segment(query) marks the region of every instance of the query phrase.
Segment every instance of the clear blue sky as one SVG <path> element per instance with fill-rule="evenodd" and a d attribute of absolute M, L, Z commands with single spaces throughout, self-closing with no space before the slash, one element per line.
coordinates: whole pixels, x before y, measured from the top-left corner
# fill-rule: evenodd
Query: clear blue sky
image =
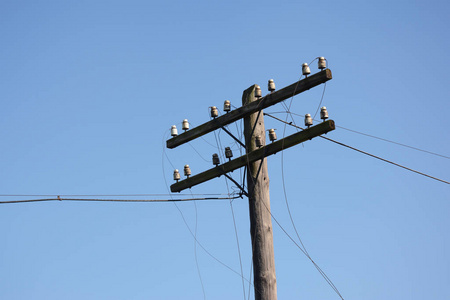
<path fill-rule="evenodd" d="M 450 5 L 445 1 L 116 1 L 5 1 L 0 2 L 0 194 L 168 194 L 167 185 L 172 183 L 172 164 L 181 170 L 188 163 L 194 175 L 211 167 L 210 154 L 217 152 L 213 133 L 191 143 L 200 156 L 188 144 L 169 151 L 163 158 L 163 147 L 171 126 L 188 117 L 192 127 L 208 121 L 208 106 L 221 106 L 225 98 L 240 107 L 242 91 L 256 83 L 266 90 L 267 80 L 273 77 L 278 89 L 297 81 L 301 74 L 301 64 L 325 55 L 334 78 L 328 83 L 323 101 L 336 125 L 450 156 L 449 133 Z M 404 170 L 320 139 L 315 139 L 284 152 L 285 190 L 295 224 L 309 253 L 333 281 L 345 299 L 450 299 L 450 278 L 449 185 Z M 210 257 L 196 244 L 174 203 L 132 203 L 60 202 L 0 205 L 0 299 L 245 299 L 241 277 Z M 209 253 L 240 274 L 239 256 L 229 200 L 178 203 L 188 225 L 193 231 L 197 222 L 197 239 Z M 274 222 L 274 241 L 279 299 L 339 299 L 308 260 Z M 338 129 L 326 136 L 439 178 L 450 181 L 450 160 Z M 272 211 L 285 230 L 295 236 L 287 211 L 281 174 L 282 154 L 268 158 Z M 245 278 L 250 279 L 251 254 L 247 200 L 238 198 L 233 204 Z M 321 86 L 293 98 L 291 111 L 299 115 L 316 112 L 323 90 Z M 224 177 L 192 188 L 193 194 L 228 193 Z M 285 126 L 266 117 L 266 128 L 276 128 L 280 138 Z M 232 142 L 222 132 L 219 136 L 224 147 Z M 265 112 L 284 111 L 280 104 Z M 1 201 L 33 197 L 1 197 Z M 245 281 L 245 298 L 250 288 Z M 286 134 L 296 132 L 288 127 Z"/>

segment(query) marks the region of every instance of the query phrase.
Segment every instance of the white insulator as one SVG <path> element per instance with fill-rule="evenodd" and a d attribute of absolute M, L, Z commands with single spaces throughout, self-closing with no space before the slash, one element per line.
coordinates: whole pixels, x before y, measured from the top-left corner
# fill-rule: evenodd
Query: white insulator
<path fill-rule="evenodd" d="M 177 130 L 176 125 L 172 125 L 171 130 L 171 136 L 174 137 L 178 135 L 178 131 Z"/>
<path fill-rule="evenodd" d="M 191 175 L 191 170 L 189 166 L 190 165 L 185 165 L 184 168 L 184 175 L 188 177 Z"/>
<path fill-rule="evenodd" d="M 224 109 L 222 109 L 226 112 L 229 112 L 231 109 L 231 102 L 229 100 L 225 100 L 224 105 Z"/>
<path fill-rule="evenodd" d="M 325 120 L 329 118 L 327 110 L 325 106 L 324 106 L 322 107 L 321 108 L 320 115 L 321 119 L 325 121 Z"/>
<path fill-rule="evenodd" d="M 277 136 L 276 135 L 275 129 L 269 129 L 269 138 L 272 143 L 274 141 L 277 140 Z"/>
<path fill-rule="evenodd" d="M 215 118 L 218 117 L 218 111 L 217 107 L 213 106 L 212 106 L 210 111 L 211 115 L 211 117 Z"/>
<path fill-rule="evenodd" d="M 302 68 L 302 74 L 306 76 L 310 74 L 311 72 L 309 67 L 307 63 L 303 63 Z"/>
<path fill-rule="evenodd" d="M 312 124 L 313 126 L 313 121 L 311 116 L 310 114 L 306 114 L 305 117 L 305 126 L 310 127 Z"/>
<path fill-rule="evenodd" d="M 180 176 L 179 170 L 177 169 L 175 169 L 173 175 L 173 179 L 177 181 L 178 183 L 178 179 L 179 181 L 181 177 Z"/>
<path fill-rule="evenodd" d="M 253 95 L 257 98 L 258 98 L 262 97 L 262 93 L 261 89 L 259 85 L 256 85 L 255 90 L 255 95 Z"/>
<path fill-rule="evenodd" d="M 319 57 L 318 60 L 318 67 L 321 71 L 322 70 L 326 68 L 326 59 L 323 57 Z"/>
<path fill-rule="evenodd" d="M 225 156 L 226 158 L 230 159 L 234 156 L 233 155 L 232 151 L 230 147 L 226 147 L 225 150 Z"/>
<path fill-rule="evenodd" d="M 255 144 L 258 148 L 263 146 L 261 136 L 257 135 L 255 138 Z"/>
<path fill-rule="evenodd" d="M 274 79 L 270 79 L 268 82 L 268 90 L 271 92 L 275 91 L 275 84 L 273 80 Z"/>
<path fill-rule="evenodd" d="M 189 130 L 189 123 L 187 119 L 184 119 L 182 123 L 182 128 L 184 131 Z"/>
<path fill-rule="evenodd" d="M 216 153 L 212 155 L 212 160 L 213 164 L 217 166 L 218 165 L 220 164 L 220 160 L 218 154 L 217 155 Z"/>

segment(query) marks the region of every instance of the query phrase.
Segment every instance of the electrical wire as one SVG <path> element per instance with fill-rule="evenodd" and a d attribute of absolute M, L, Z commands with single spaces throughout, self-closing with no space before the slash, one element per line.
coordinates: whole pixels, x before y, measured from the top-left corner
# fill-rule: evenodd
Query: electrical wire
<path fill-rule="evenodd" d="M 337 288 L 325 273 L 309 255 L 302 248 L 289 234 L 274 216 L 271 212 L 269 208 L 266 206 L 264 202 L 262 202 L 265 207 L 270 214 L 272 218 L 280 228 L 286 235 L 294 244 L 313 264 L 319 272 L 324 278 L 327 282 L 342 300 L 344 300 L 343 296 L 342 296 Z"/>
<path fill-rule="evenodd" d="M 281 226 L 278 221 L 274 219 L 277 223 L 283 230 L 299 248 L 311 261 L 317 269 L 327 282 L 339 296 L 343 299 L 336 287 L 328 277 L 320 268 L 303 249 L 303 248 L 298 245 L 287 233 Z M 256 175 L 255 178 L 258 178 L 259 175 L 262 167 L 264 158 L 264 153 L 261 159 L 262 160 L 260 164 Z M 258 120 L 261 110 L 258 113 L 255 123 L 253 126 L 251 135 L 252 134 L 253 134 L 254 129 Z M 269 209 L 263 201 L 264 205 L 272 217 L 274 217 L 273 216 Z M 249 175 L 249 176 L 253 182 L 253 188 L 255 185 L 255 181 L 253 177 Z M 254 249 L 254 238 L 252 235 L 252 249 Z M 260 211 L 262 208 L 262 206 L 259 206 Z M 253 250 L 252 252 L 252 260 L 253 258 Z M 248 153 L 248 149 L 246 149 L 247 151 L 247 155 Z M 299 236 L 298 236 L 300 240 L 301 243 L 301 240 Z M 291 99 L 291 103 L 292 105 L 292 101 Z"/>
<path fill-rule="evenodd" d="M 200 198 L 178 199 L 100 199 L 78 198 L 60 198 L 62 197 L 52 198 L 30 199 L 18 200 L 0 201 L 0 204 L 26 203 L 33 202 L 59 201 L 70 201 L 93 202 L 181 202 L 203 200 L 232 200 L 240 198 L 238 195 L 233 197 L 210 197 Z"/>
<path fill-rule="evenodd" d="M 323 90 L 322 94 L 321 99 L 318 106 L 316 111 L 313 117 L 313 119 L 315 118 L 318 112 L 319 111 L 322 104 L 326 88 L 326 83 L 325 81 Z"/>
<path fill-rule="evenodd" d="M 348 131 L 358 134 L 390 143 L 422 152 L 441 157 L 443 158 L 450 159 L 450 157 L 445 155 L 444 155 L 434 152 L 426 150 L 416 147 L 401 143 L 391 140 L 373 135 L 351 129 L 344 127 L 336 125 L 336 127 Z M 281 112 L 269 112 L 270 115 L 283 113 L 289 113 L 289 114 L 302 117 L 302 115 L 296 113 L 284 111 L 279 111 Z M 322 120 L 313 119 L 315 120 L 313 121 L 321 122 Z"/>
<path fill-rule="evenodd" d="M 230 206 L 234 228 L 236 241 L 237 245 L 238 254 L 242 281 L 243 291 L 244 300 L 246 300 L 245 288 L 245 284 L 244 279 L 242 261 L 239 242 L 238 233 L 235 218 L 234 212 L 232 204 L 232 200 L 230 200 Z M 215 131 L 214 134 L 216 141 L 218 149 L 218 152 L 221 153 L 222 145 L 222 143 L 220 138 L 220 134 L 220 130 L 217 137 Z M 224 176 L 229 197 L 230 195 L 228 181 L 228 177 Z M 223 157 L 221 154 L 221 159 L 223 159 Z"/>
<path fill-rule="evenodd" d="M 294 221 L 292 215 L 289 204 L 285 185 L 284 172 L 284 151 L 282 151 L 281 156 L 281 160 L 282 182 L 283 188 L 286 206 L 290 220 L 301 246 L 296 243 L 284 229 L 279 222 L 275 219 L 270 211 L 266 206 L 266 208 L 269 212 L 274 220 L 309 260 L 310 260 L 321 275 L 334 291 L 343 299 L 338 289 L 327 275 L 315 262 L 311 257 L 308 252 L 299 234 Z M 283 101 L 282 103 L 285 108 L 287 113 L 283 131 L 283 139 L 285 136 L 286 128 L 286 124 L 295 124 L 295 120 L 290 112 L 290 110 L 295 94 L 297 87 L 296 85 L 288 107 Z M 291 116 L 292 122 L 290 123 L 286 122 L 289 114 Z M 325 87 L 324 89 L 319 106 L 321 105 L 325 91 Z M 309 64 L 311 65 L 314 60 Z M 283 144 L 284 146 L 284 139 Z"/>
<path fill-rule="evenodd" d="M 55 197 L 59 196 L 66 197 L 151 197 L 149 196 L 158 197 L 166 197 L 174 195 L 172 194 L 0 194 L 0 197 Z M 220 194 L 216 193 L 206 194 L 181 194 L 177 193 L 177 196 L 212 196 L 229 195 L 227 194 Z"/>
<path fill-rule="evenodd" d="M 223 266 L 243 279 L 253 286 L 253 284 L 248 280 L 232 268 L 226 264 L 224 263 L 213 255 L 200 243 L 192 231 L 187 222 L 182 211 L 179 207 L 176 202 L 172 201 L 176 208 L 180 214 L 185 225 L 189 232 L 201 249 L 213 259 Z M 164 141 L 162 145 L 163 149 L 163 153 L 161 163 L 162 161 L 162 166 L 163 176 L 166 187 L 168 191 L 170 191 L 169 186 L 166 179 L 164 163 L 164 156 L 170 161 L 170 160 L 165 152 Z M 169 194 L 171 198 L 173 194 Z M 237 198 L 241 198 L 240 196 L 236 196 Z M 255 290 L 257 290 L 256 287 Z"/>
<path fill-rule="evenodd" d="M 450 182 L 443 180 L 438 178 L 418 171 L 407 167 L 397 163 L 391 161 L 380 157 L 369 153 L 367 152 L 356 148 L 337 141 L 326 137 L 320 136 L 319 137 L 337 144 L 356 151 L 361 153 L 372 157 L 388 163 L 404 169 L 415 173 L 435 180 L 446 184 L 450 184 Z M 285 122 L 283 120 L 270 115 L 271 114 L 264 114 L 272 118 L 276 119 L 281 122 Z M 296 127 L 303 130 L 304 129 L 300 127 L 286 122 L 287 125 L 291 126 Z"/>
<path fill-rule="evenodd" d="M 198 221 L 198 213 L 196 201 L 193 201 L 195 210 L 195 221 L 194 238 L 195 236 L 194 245 L 194 250 L 196 267 L 197 269 L 199 278 L 201 285 L 204 300 L 206 300 L 206 294 L 202 277 L 198 261 L 197 250 L 197 243 L 195 240 L 197 239 Z"/>
<path fill-rule="evenodd" d="M 188 143 L 188 144 L 198 155 L 201 159 L 207 162 L 209 162 L 209 160 L 208 160 L 201 155 L 194 146 L 191 145 L 193 144 Z"/>

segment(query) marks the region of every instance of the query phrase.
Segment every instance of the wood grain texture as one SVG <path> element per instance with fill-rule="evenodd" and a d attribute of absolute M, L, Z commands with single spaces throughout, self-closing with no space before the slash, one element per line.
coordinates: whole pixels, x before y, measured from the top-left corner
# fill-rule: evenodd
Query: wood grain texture
<path fill-rule="evenodd" d="M 262 151 L 257 145 L 255 140 L 258 135 L 265 146 L 265 128 L 263 115 L 263 111 L 261 110 L 244 118 L 244 134 L 246 143 L 246 151 L 248 154 L 261 152 L 259 159 L 248 163 L 247 174 L 247 180 L 249 207 L 250 225 L 250 230 L 252 245 L 252 252 L 254 275 L 254 286 L 255 300 L 277 300 L 277 284 L 276 280 L 272 225 L 270 207 L 269 179 L 266 155 L 265 154 L 266 146 Z M 247 106 L 257 101 L 254 96 L 254 90 L 256 86 L 253 86 L 244 91 L 242 102 L 243 106 Z"/>

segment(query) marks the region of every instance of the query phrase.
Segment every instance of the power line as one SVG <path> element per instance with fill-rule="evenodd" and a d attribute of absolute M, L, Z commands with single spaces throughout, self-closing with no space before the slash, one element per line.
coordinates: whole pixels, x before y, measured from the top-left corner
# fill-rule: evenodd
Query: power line
<path fill-rule="evenodd" d="M 290 209 L 288 201 L 287 194 L 285 186 L 284 173 L 284 150 L 281 155 L 281 161 L 282 179 L 285 201 L 288 213 L 293 227 L 301 246 L 295 242 L 291 236 L 287 232 L 275 218 L 269 210 L 269 212 L 274 220 L 277 224 L 289 238 L 313 264 L 317 270 L 325 280 L 341 299 L 343 298 L 338 289 L 327 275 L 317 264 L 311 257 L 308 252 L 298 232 L 293 219 Z M 292 122 L 290 123 L 287 122 L 288 115 L 287 114 L 283 131 L 283 138 L 285 137 L 286 125 L 294 123 L 295 125 L 295 120 L 290 112 L 290 110 L 293 100 L 294 96 L 293 94 L 288 108 L 284 102 L 281 102 L 285 108 L 287 113 L 291 116 Z M 316 112 L 316 115 L 320 107 L 325 93 L 326 83 L 325 83 L 320 102 Z M 314 60 L 309 64 L 311 65 Z"/>
<path fill-rule="evenodd" d="M 254 285 L 241 274 L 217 258 L 208 251 L 200 242 L 194 234 L 188 224 L 186 220 L 182 211 L 177 204 L 176 201 L 172 201 L 176 208 L 180 214 L 185 225 L 191 235 L 194 239 L 197 244 L 201 247 L 203 251 L 220 264 L 248 282 L 252 286 Z M 163 144 L 163 153 L 161 163 L 162 161 L 162 166 L 163 176 L 166 187 L 169 192 L 170 190 L 167 181 L 165 172 L 164 161 L 164 156 L 168 159 L 170 164 L 170 160 L 169 158 L 165 152 L 164 141 Z M 227 198 L 228 199 L 235 199 L 237 198 L 231 197 Z M 174 195 L 169 193 L 170 197 Z M 242 197 L 238 196 L 236 197 L 240 198 Z"/>
<path fill-rule="evenodd" d="M 59 201 L 73 201 L 96 202 L 182 202 L 186 201 L 209 200 L 231 200 L 236 199 L 241 197 L 239 196 L 235 196 L 233 197 L 211 197 L 197 198 L 175 199 L 99 199 L 67 198 L 63 198 L 59 197 L 55 198 L 28 199 L 20 200 L 0 201 L 0 204 L 25 203 L 32 202 Z"/>
<path fill-rule="evenodd" d="M 344 127 L 336 125 L 336 127 L 344 130 L 376 139 L 390 143 L 394 144 L 411 149 L 422 152 L 437 156 L 448 159 L 450 159 L 450 156 L 443 155 L 438 153 L 426 150 L 412 146 L 398 142 L 380 137 L 351 129 Z M 303 115 L 291 112 L 287 110 L 286 111 L 274 112 L 270 112 L 270 114 L 275 114 L 284 113 L 288 114 L 302 117 Z M 315 121 L 319 121 L 320 122 L 321 120 L 314 119 Z M 267 115 L 272 117 L 271 115 L 267 114 Z"/>
<path fill-rule="evenodd" d="M 326 137 L 320 136 L 318 136 L 324 139 L 345 147 L 356 151 L 391 164 L 412 172 L 416 173 L 423 176 L 448 184 L 450 184 L 450 182 L 446 181 L 430 175 L 423 173 L 407 167 L 391 161 L 380 157 L 369 153 L 351 146 L 345 144 Z M 286 123 L 286 124 L 300 129 L 302 130 L 304 129 L 296 125 L 291 124 L 269 114 L 265 113 L 264 114 L 281 122 Z"/>
<path fill-rule="evenodd" d="M 0 197 L 55 197 L 59 196 L 68 197 L 151 197 L 162 197 L 173 196 L 173 194 L 0 194 Z M 224 196 L 229 194 L 210 193 L 212 194 L 177 194 L 177 196 Z"/>

